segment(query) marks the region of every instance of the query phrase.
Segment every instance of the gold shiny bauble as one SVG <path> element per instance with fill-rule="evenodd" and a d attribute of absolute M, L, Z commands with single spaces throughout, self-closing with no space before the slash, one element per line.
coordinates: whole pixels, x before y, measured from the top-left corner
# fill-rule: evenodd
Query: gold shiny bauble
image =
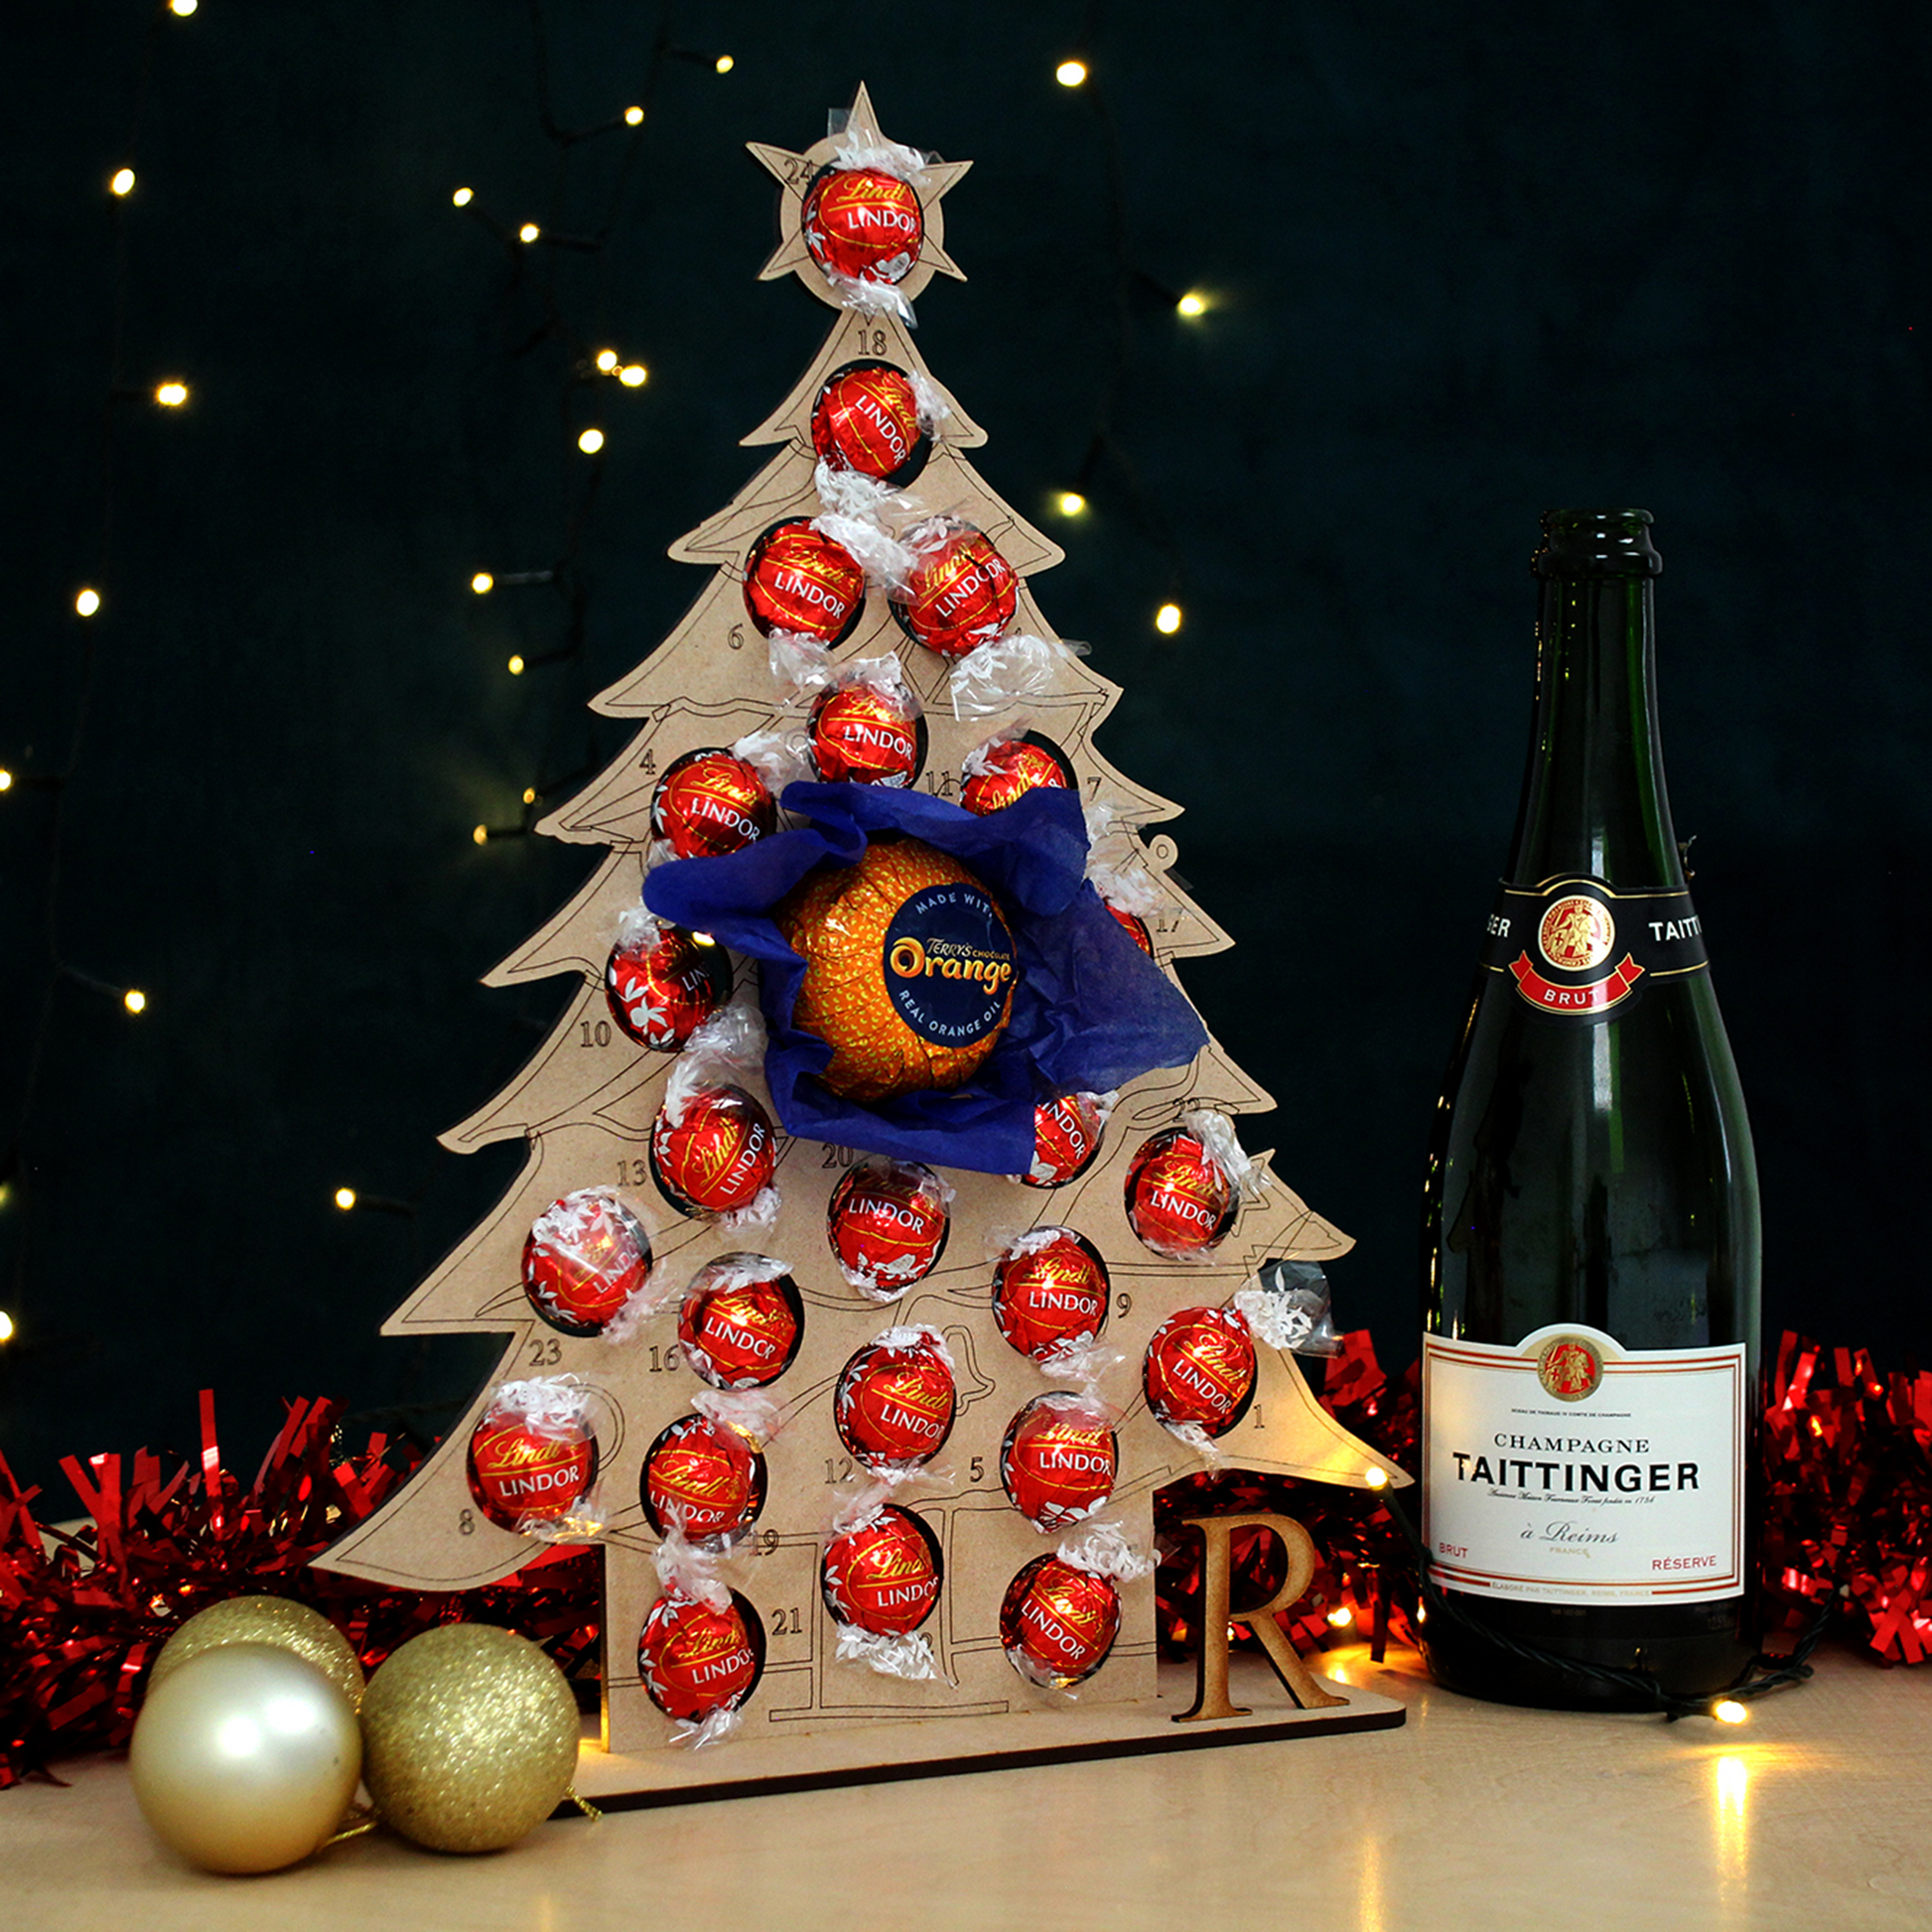
<path fill-rule="evenodd" d="M 550 1815 L 569 1790 L 577 1767 L 579 1724 L 576 1700 L 562 1672 L 534 1643 L 498 1627 L 458 1623 L 426 1631 L 399 1648 L 371 1678 L 362 1708 L 366 1785 L 382 1821 L 418 1844 L 443 1852 L 484 1852 L 510 1846 Z"/>
<path fill-rule="evenodd" d="M 188 1658 L 150 1689 L 133 1732 L 129 1765 L 137 1802 L 150 1827 L 183 1858 L 211 1870 L 242 1873 L 277 1870 L 317 1852 L 339 1829 L 355 1790 L 362 1754 L 355 1715 L 342 1689 L 323 1672 L 284 1647 L 235 1641 Z"/>
<path fill-rule="evenodd" d="M 338 1629 L 322 1614 L 294 1600 L 266 1595 L 246 1595 L 217 1603 L 186 1620 L 167 1641 L 154 1664 L 149 1683 L 149 1694 L 190 1659 L 217 1647 L 243 1642 L 269 1644 L 292 1652 L 323 1672 L 345 1695 L 352 1709 L 359 1709 L 365 1681 L 353 1648 Z"/>

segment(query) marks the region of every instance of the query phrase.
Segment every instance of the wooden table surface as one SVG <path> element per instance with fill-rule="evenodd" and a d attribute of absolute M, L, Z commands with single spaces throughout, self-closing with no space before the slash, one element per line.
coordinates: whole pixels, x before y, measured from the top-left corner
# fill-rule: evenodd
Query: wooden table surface
<path fill-rule="evenodd" d="M 206 1932 L 399 1927 L 411 1932 L 725 1932 L 1142 1928 L 1270 1927 L 1286 1932 L 1725 1932 L 1744 1926 L 1826 1932 L 1932 1927 L 1932 1670 L 1885 1672 L 1842 1653 L 1823 1656 L 1815 1682 L 1765 1700 L 1741 1728 L 1632 1717 L 1577 1717 L 1486 1706 L 1431 1688 L 1408 1657 L 1378 1670 L 1358 1651 L 1325 1659 L 1331 1674 L 1404 1699 L 1410 1719 L 1399 1730 L 703 1805 L 547 1824 L 512 1852 L 480 1859 L 435 1858 L 382 1835 L 345 1844 L 298 1870 L 254 1879 L 215 1878 L 184 1867 L 145 1834 L 120 1759 L 69 1765 L 68 1790 L 36 1783 L 0 1793 L 0 1923 L 27 1932 Z"/>

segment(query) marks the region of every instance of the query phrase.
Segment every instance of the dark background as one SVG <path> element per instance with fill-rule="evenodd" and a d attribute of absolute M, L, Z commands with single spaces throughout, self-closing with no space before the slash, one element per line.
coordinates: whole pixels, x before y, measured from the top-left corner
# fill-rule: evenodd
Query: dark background
<path fill-rule="evenodd" d="M 1528 711 L 1536 516 L 1554 503 L 1639 503 L 1657 514 L 1662 692 L 1674 799 L 1757 1134 L 1767 1236 L 1766 1317 L 1898 1358 L 1923 1336 L 1917 1211 L 1925 1198 L 1924 634 L 1929 27 L 1909 5 L 1116 4 L 918 9 L 550 0 L 541 8 L 555 119 L 581 129 L 648 99 L 645 127 L 564 147 L 545 137 L 534 15 L 509 0 L 330 0 L 160 17 L 119 0 L 10 14 L 4 292 L 9 459 L 0 482 L 0 747 L 6 1177 L 0 1204 L 0 1446 L 25 1478 L 51 1479 L 60 1453 L 192 1439 L 196 1389 L 214 1386 L 232 1458 L 250 1465 L 285 1394 L 339 1393 L 363 1411 L 467 1396 L 496 1343 L 381 1341 L 377 1324 L 505 1184 L 518 1151 L 447 1157 L 433 1137 L 489 1097 L 535 1045 L 563 991 L 476 984 L 569 893 L 594 855 L 518 837 L 524 786 L 562 797 L 623 742 L 583 703 L 656 643 L 704 582 L 662 554 L 762 460 L 735 443 L 783 397 L 830 319 L 792 283 L 759 286 L 775 192 L 741 144 L 808 145 L 863 76 L 896 137 L 977 163 L 946 203 L 948 244 L 970 276 L 920 300 L 922 350 L 990 435 L 982 475 L 1069 546 L 1040 601 L 1127 692 L 1101 743 L 1120 768 L 1182 802 L 1180 870 L 1239 945 L 1186 975 L 1206 1019 L 1282 1105 L 1245 1132 L 1360 1248 L 1332 1271 L 1339 1318 L 1410 1360 L 1421 1148 L 1514 809 Z M 607 340 L 651 369 L 638 391 L 568 381 L 573 354 Z M 606 249 L 512 249 L 477 215 L 592 235 L 616 209 Z M 567 592 L 466 585 L 565 560 Z M 1047 494 L 1079 480 L 1093 513 L 1058 525 Z M 1210 313 L 1185 324 L 1160 290 L 1204 289 Z M 194 385 L 182 412 L 142 399 L 170 374 Z M 335 1209 L 340 1183 L 413 1210 Z M 1080 52 L 1097 84 L 1069 92 L 1052 68 Z M 1172 641 L 1150 620 L 1169 595 L 1187 612 Z M 593 420 L 611 439 L 599 466 L 573 447 Z M 103 183 L 131 159 L 140 185 L 115 205 Z M 91 625 L 70 611 L 82 582 L 106 599 Z"/>

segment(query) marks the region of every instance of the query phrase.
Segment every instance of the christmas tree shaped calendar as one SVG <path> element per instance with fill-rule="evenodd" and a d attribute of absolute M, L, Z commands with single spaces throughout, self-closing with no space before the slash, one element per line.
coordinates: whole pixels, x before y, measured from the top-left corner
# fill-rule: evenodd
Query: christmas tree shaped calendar
<path fill-rule="evenodd" d="M 520 1138 L 528 1160 L 496 1208 L 389 1320 L 386 1333 L 501 1332 L 498 1375 L 399 1497 L 329 1552 L 328 1567 L 395 1586 L 468 1588 L 527 1565 L 543 1538 L 593 1537 L 604 1549 L 604 1743 L 620 1760 L 707 1786 L 881 1773 L 896 1764 L 1180 1736 L 1157 1685 L 1150 1554 L 1155 1491 L 1216 1463 L 1355 1485 L 1407 1480 L 1315 1404 L 1291 1353 L 1310 1321 L 1296 1271 L 1351 1245 L 1237 1144 L 1228 1121 L 1272 1104 L 1199 1026 L 1173 967 L 1229 941 L 1173 881 L 1172 805 L 1113 768 L 1092 742 L 1119 692 L 1055 636 L 1030 586 L 1061 553 L 982 483 L 964 457 L 985 439 L 914 349 L 911 302 L 954 265 L 944 248 L 942 197 L 965 171 L 888 140 L 863 89 L 830 136 L 800 153 L 754 145 L 780 186 L 781 243 L 763 279 L 793 275 L 838 313 L 821 352 L 783 404 L 745 441 L 776 452 L 734 500 L 671 550 L 712 576 L 673 633 L 594 705 L 636 728 L 621 756 L 538 830 L 607 852 L 580 892 L 487 982 L 563 977 L 578 984 L 549 1037 L 511 1085 L 445 1138 L 455 1151 Z M 658 1752 L 696 1734 L 719 1750 Z"/>

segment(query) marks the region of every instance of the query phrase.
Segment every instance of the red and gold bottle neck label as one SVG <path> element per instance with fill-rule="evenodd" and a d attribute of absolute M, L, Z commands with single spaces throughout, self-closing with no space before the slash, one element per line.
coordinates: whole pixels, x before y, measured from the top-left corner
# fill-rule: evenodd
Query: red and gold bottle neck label
<path fill-rule="evenodd" d="M 1619 1018 L 1649 987 L 1709 969 L 1701 924 L 1686 889 L 1622 894 L 1588 875 L 1566 875 L 1531 886 L 1503 885 L 1488 922 L 1481 958 L 1484 969 L 1513 979 L 1518 996 L 1534 1010 L 1554 1018 L 1589 1024 Z"/>

